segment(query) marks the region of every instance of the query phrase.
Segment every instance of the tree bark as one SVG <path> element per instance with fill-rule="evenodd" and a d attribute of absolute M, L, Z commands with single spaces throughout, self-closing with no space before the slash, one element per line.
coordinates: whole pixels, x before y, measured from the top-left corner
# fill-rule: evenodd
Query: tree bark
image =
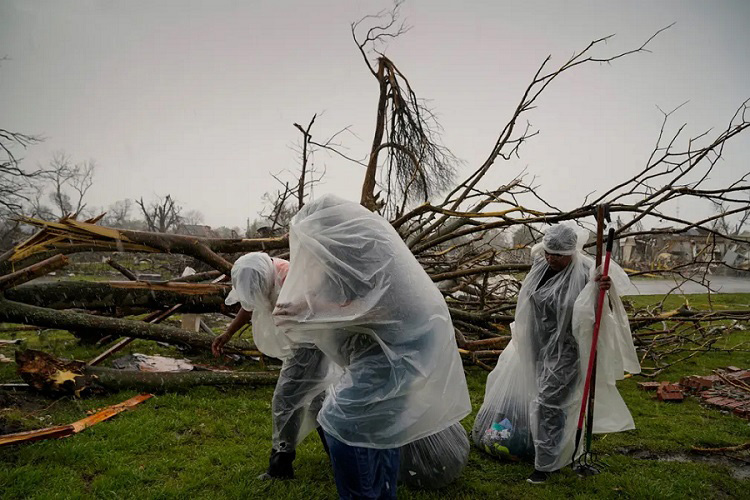
<path fill-rule="evenodd" d="M 110 391 L 129 389 L 152 392 L 168 392 L 184 390 L 200 385 L 241 385 L 260 386 L 275 385 L 278 379 L 278 372 L 225 372 L 203 371 L 173 372 L 145 372 L 133 370 L 120 370 L 98 367 L 86 367 L 84 373 L 91 378 L 91 383 Z"/>
<path fill-rule="evenodd" d="M 94 311 L 112 311 L 118 308 L 141 308 L 151 310 L 167 308 L 178 303 L 183 304 L 182 312 L 194 313 L 221 312 L 224 308 L 224 302 L 228 289 L 217 286 L 215 293 L 188 294 L 175 291 L 166 291 L 146 289 L 131 289 L 119 287 L 108 283 L 61 281 L 41 284 L 28 284 L 4 291 L 4 295 L 9 300 L 30 305 L 54 309 L 84 309 Z"/>
<path fill-rule="evenodd" d="M 32 280 L 38 277 L 61 268 L 67 265 L 70 261 L 64 255 L 59 254 L 45 260 L 29 266 L 20 270 L 4 276 L 0 276 L 0 290 L 3 290 L 14 287 Z"/>
<path fill-rule="evenodd" d="M 218 253 L 235 253 L 288 248 L 288 237 L 247 239 L 204 238 L 184 235 L 115 229 L 78 222 L 76 228 L 71 228 L 71 235 L 85 231 L 98 236 L 90 241 L 82 242 L 74 240 L 48 244 L 53 250 L 44 250 L 15 262 L 10 261 L 14 254 L 14 248 L 0 256 L 0 275 L 34 264 L 57 254 L 68 254 L 82 252 L 114 252 L 121 251 L 144 252 L 151 248 L 153 252 L 176 253 L 193 257 L 206 263 L 225 274 L 230 275 L 232 265 Z M 111 234 L 120 234 L 123 240 L 110 239 Z M 132 244 L 133 249 L 122 243 Z"/>
<path fill-rule="evenodd" d="M 378 208 L 377 200 L 374 192 L 376 185 L 376 179 L 378 155 L 383 138 L 385 128 L 385 124 L 388 86 L 385 74 L 385 62 L 382 56 L 378 62 L 378 68 L 376 76 L 379 83 L 379 98 L 377 110 L 376 126 L 370 155 L 362 187 L 361 199 L 360 204 L 372 211 L 376 211 Z"/>
<path fill-rule="evenodd" d="M 146 339 L 184 345 L 208 351 L 215 337 L 203 332 L 193 332 L 158 324 L 149 324 L 144 322 L 103 317 L 66 311 L 61 311 L 0 299 L 0 321 L 13 323 L 32 324 L 37 326 L 58 329 L 80 331 L 88 331 L 105 334 Z M 241 340 L 232 340 L 225 347 L 225 352 L 242 354 L 249 351 L 254 351 L 255 347 L 251 343 Z"/>
<path fill-rule="evenodd" d="M 127 389 L 152 392 L 164 392 L 185 390 L 198 385 L 274 385 L 279 377 L 277 372 L 228 372 L 206 371 L 164 372 L 150 372 L 134 370 L 125 370 L 88 366 L 84 362 L 60 359 L 42 351 L 32 350 L 25 350 L 16 352 L 17 370 L 22 379 L 34 390 L 54 395 L 67 394 L 80 395 L 105 391 L 117 391 Z"/>

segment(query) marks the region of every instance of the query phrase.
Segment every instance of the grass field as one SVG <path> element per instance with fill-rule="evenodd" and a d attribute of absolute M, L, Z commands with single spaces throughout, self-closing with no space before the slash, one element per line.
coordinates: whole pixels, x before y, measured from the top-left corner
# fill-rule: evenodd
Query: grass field
<path fill-rule="evenodd" d="M 231 388 L 201 387 L 178 394 L 159 395 L 131 410 L 72 437 L 0 448 L 0 498 L 336 498 L 331 468 L 315 433 L 311 434 L 298 450 L 295 480 L 266 482 L 255 479 L 267 466 L 271 431 L 270 404 L 273 388 Z M 621 382 L 619 387 L 634 416 L 637 429 L 629 432 L 598 436 L 593 445 L 609 468 L 597 476 L 581 479 L 568 469 L 554 476 L 546 485 L 530 485 L 524 481 L 534 468 L 528 463 L 502 463 L 473 449 L 463 476 L 455 483 L 436 493 L 399 488 L 399 498 L 739 498 L 750 498 L 750 464 L 724 458 L 704 459 L 690 452 L 692 446 L 713 447 L 737 445 L 750 441 L 750 422 L 700 405 L 693 397 L 680 404 L 664 404 L 637 388 L 638 376 Z M 0 391 L 0 431 L 8 432 L 68 423 L 86 416 L 86 412 L 128 399 L 136 392 L 125 392 L 83 399 L 64 398 L 57 400 Z M 18 332 L 25 345 L 70 358 L 89 359 L 102 349 L 79 346 L 74 337 L 64 331 Z M 750 369 L 750 352 L 711 352 L 672 367 L 656 380 L 676 380 L 687 374 L 709 374 L 712 369 L 733 365 Z M 469 431 L 482 401 L 487 372 L 476 368 L 466 369 L 474 412 L 462 422 Z M 714 307 L 736 309 L 750 305 L 750 294 L 714 296 Z M 177 350 L 155 346 L 153 342 L 137 341 L 122 353 L 137 352 L 182 356 Z M 723 348 L 750 342 L 749 331 L 736 331 L 723 340 Z M 18 381 L 12 363 L 0 363 L 0 382 Z M 705 307 L 705 297 L 691 296 L 691 307 Z M 657 301 L 655 297 L 630 298 L 639 306 Z M 5 347 L 0 352 L 12 358 L 13 347 Z M 237 365 L 237 369 L 256 369 L 256 365 Z M 681 299 L 673 298 L 667 307 L 674 307 Z"/>

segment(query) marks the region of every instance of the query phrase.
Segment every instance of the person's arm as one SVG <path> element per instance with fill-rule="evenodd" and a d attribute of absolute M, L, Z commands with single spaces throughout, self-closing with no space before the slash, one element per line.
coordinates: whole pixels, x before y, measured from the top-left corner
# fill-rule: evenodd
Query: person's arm
<path fill-rule="evenodd" d="M 252 317 L 252 313 L 240 307 L 239 311 L 224 333 L 216 337 L 212 343 L 211 349 L 214 356 L 218 357 L 222 355 L 224 346 L 232 337 L 236 332 L 248 323 L 249 323 Z"/>

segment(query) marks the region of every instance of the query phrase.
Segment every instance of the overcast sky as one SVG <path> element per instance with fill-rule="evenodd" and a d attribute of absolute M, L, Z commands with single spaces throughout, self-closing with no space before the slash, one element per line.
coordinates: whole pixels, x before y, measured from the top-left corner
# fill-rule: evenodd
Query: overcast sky
<path fill-rule="evenodd" d="M 262 194 L 278 187 L 269 174 L 298 168 L 293 146 L 299 135 L 292 123 L 307 123 L 315 112 L 319 115 L 312 133 L 319 139 L 350 125 L 353 134 L 342 137 L 350 155 L 364 157 L 372 141 L 378 86 L 364 65 L 350 35 L 350 22 L 392 5 L 382 0 L 250 1 L 59 1 L 0 0 L 0 54 L 9 57 L 0 67 L 0 127 L 47 138 L 22 154 L 27 168 L 48 162 L 54 152 L 63 150 L 76 160 L 94 159 L 98 166 L 88 205 L 105 207 L 116 200 L 170 194 L 187 208 L 202 211 L 208 225 L 242 226 L 262 209 Z M 687 122 L 690 135 L 725 127 L 737 107 L 750 96 L 750 2 L 746 0 L 687 1 L 476 1 L 408 0 L 401 11 L 412 30 L 389 45 L 386 51 L 422 98 L 430 99 L 444 129 L 443 141 L 465 164 L 466 173 L 484 160 L 540 62 L 550 53 L 558 65 L 593 39 L 614 33 L 618 34 L 598 55 L 636 47 L 662 26 L 677 23 L 650 44 L 652 53 L 637 54 L 610 65 L 584 66 L 553 83 L 528 117 L 541 132 L 523 149 L 521 159 L 497 164 L 490 180 L 495 186 L 510 180 L 525 167 L 541 186 L 541 193 L 564 210 L 580 205 L 585 195 L 631 176 L 645 164 L 662 123 L 660 111 L 691 101 L 674 115 L 674 126 Z M 358 201 L 364 168 L 319 152 L 314 164 L 328 173 L 315 193 L 331 192 Z M 719 184 L 749 171 L 750 139 L 747 133 L 730 143 L 713 182 Z M 697 205 L 674 207 L 683 216 L 696 216 L 709 207 Z"/>

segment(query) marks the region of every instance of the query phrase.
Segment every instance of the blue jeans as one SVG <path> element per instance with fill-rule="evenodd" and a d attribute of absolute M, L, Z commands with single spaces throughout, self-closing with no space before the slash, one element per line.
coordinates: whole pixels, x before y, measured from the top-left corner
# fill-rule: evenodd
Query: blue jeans
<path fill-rule="evenodd" d="M 327 433 L 325 435 L 329 448 L 336 485 L 340 499 L 344 500 L 365 499 L 396 499 L 396 488 L 400 462 L 400 449 L 377 449 L 351 446 L 338 440 Z"/>

